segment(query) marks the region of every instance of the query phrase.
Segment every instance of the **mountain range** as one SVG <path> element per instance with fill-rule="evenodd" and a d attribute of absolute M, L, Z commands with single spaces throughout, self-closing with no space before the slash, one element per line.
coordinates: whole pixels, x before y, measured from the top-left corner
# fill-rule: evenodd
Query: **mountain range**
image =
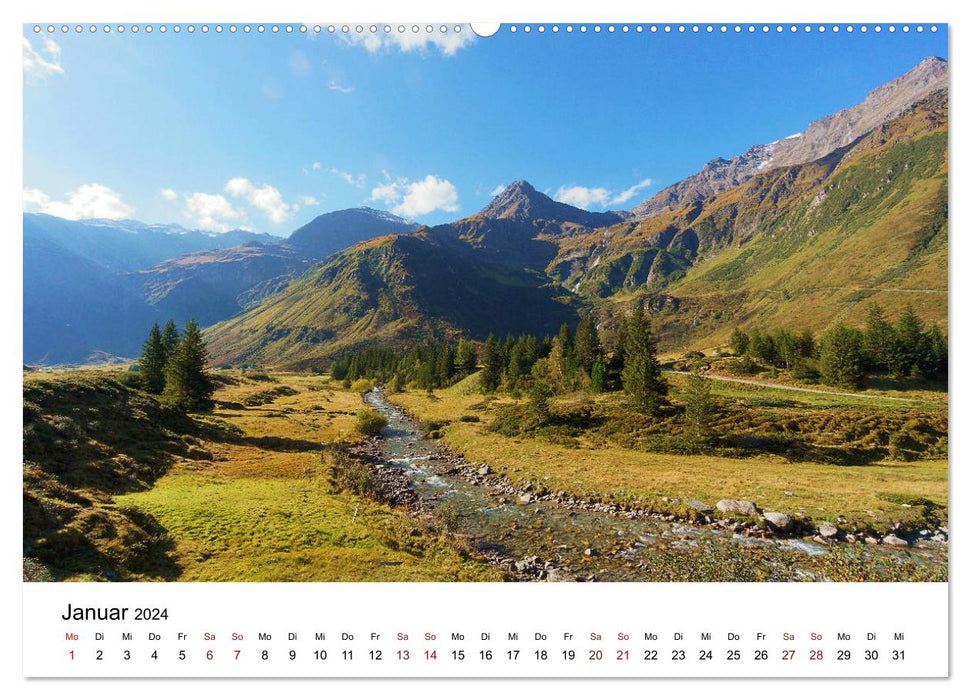
<path fill-rule="evenodd" d="M 734 326 L 805 326 L 819 331 L 835 319 L 853 320 L 870 299 L 894 311 L 910 303 L 925 321 L 947 324 L 947 61 L 929 57 L 900 77 L 870 92 L 862 103 L 813 122 L 801 134 L 753 147 L 740 156 L 710 160 L 702 169 L 626 212 L 589 212 L 551 199 L 523 180 L 511 184 L 476 215 L 430 228 L 366 207 L 323 214 L 282 240 L 238 231 L 216 235 L 127 222 L 71 222 L 25 213 L 25 362 L 79 362 L 95 350 L 133 357 L 152 320 L 195 318 L 208 326 L 206 334 L 215 363 L 317 367 L 351 348 L 373 342 L 406 345 L 422 338 L 464 336 L 482 340 L 487 333 L 552 333 L 582 307 L 593 311 L 607 334 L 619 314 L 636 301 L 647 308 L 666 348 L 710 347 L 724 342 Z"/>

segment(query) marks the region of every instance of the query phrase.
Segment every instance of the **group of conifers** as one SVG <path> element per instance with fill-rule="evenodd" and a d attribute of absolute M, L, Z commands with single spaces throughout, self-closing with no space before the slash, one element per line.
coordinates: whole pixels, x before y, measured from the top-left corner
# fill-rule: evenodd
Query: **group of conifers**
<path fill-rule="evenodd" d="M 143 345 L 143 351 L 138 366 L 142 387 L 148 392 L 160 396 L 163 402 L 184 411 L 208 410 L 212 408 L 214 387 L 212 380 L 207 372 L 208 350 L 195 321 L 191 318 L 180 333 L 171 318 L 162 329 L 155 323 Z"/>

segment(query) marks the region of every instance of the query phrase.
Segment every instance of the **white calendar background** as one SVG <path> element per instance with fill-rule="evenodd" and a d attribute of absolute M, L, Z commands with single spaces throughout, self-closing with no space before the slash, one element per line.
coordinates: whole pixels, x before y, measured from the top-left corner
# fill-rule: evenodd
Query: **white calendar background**
<path fill-rule="evenodd" d="M 24 674 L 30 677 L 182 676 L 329 677 L 941 677 L 948 676 L 948 584 L 497 584 L 31 584 L 24 587 L 25 634 Z M 71 609 L 124 610 L 124 620 L 65 620 Z"/>

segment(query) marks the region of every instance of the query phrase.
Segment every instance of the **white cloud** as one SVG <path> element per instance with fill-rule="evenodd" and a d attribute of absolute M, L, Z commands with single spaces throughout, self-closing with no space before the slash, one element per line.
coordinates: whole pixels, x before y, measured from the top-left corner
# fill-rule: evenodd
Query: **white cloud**
<path fill-rule="evenodd" d="M 332 80 L 328 82 L 327 86 L 329 90 L 336 91 L 347 94 L 355 91 L 355 88 L 351 87 L 347 87 L 343 86 L 336 81 Z"/>
<path fill-rule="evenodd" d="M 298 205 L 292 205 L 285 202 L 280 192 L 269 184 L 265 184 L 261 187 L 257 187 L 246 178 L 238 177 L 230 179 L 226 184 L 224 191 L 234 198 L 245 197 L 250 204 L 264 213 L 270 221 L 278 224 L 284 222 L 298 209 Z"/>
<path fill-rule="evenodd" d="M 173 201 L 177 199 L 178 195 L 174 189 L 168 188 L 163 188 L 159 190 L 159 195 L 164 199 L 169 201 Z"/>
<path fill-rule="evenodd" d="M 93 183 L 80 186 L 75 190 L 68 192 L 64 201 L 53 200 L 40 189 L 28 188 L 23 189 L 23 206 L 25 211 L 34 211 L 73 220 L 98 218 L 109 219 L 123 219 L 131 216 L 133 209 L 122 201 L 120 194 L 101 184 Z"/>
<path fill-rule="evenodd" d="M 619 193 L 613 197 L 610 203 L 613 204 L 621 204 L 626 202 L 636 195 L 641 190 L 652 185 L 652 178 L 646 178 Z"/>
<path fill-rule="evenodd" d="M 356 175 L 338 170 L 337 168 L 331 167 L 328 172 L 338 176 L 350 185 L 357 187 L 362 187 L 366 184 L 367 176 L 363 173 Z"/>
<path fill-rule="evenodd" d="M 599 187 L 595 188 L 591 188 L 575 185 L 571 186 L 560 186 L 553 196 L 553 199 L 577 207 L 588 210 L 591 206 L 606 207 L 610 198 L 610 193 L 607 189 Z"/>
<path fill-rule="evenodd" d="M 197 192 L 185 196 L 185 216 L 195 222 L 200 228 L 208 230 L 225 231 L 232 229 L 235 222 L 240 222 L 246 219 L 245 212 L 236 208 L 222 195 Z"/>
<path fill-rule="evenodd" d="M 458 196 L 454 185 L 447 180 L 428 174 L 424 179 L 412 182 L 404 178 L 397 178 L 372 189 L 371 199 L 393 205 L 392 212 L 398 215 L 409 217 L 421 216 L 437 210 L 452 212 L 458 210 Z"/>
<path fill-rule="evenodd" d="M 602 187 L 586 187 L 578 185 L 560 186 L 553 196 L 555 200 L 581 208 L 586 209 L 593 207 L 604 208 L 608 206 L 623 204 L 635 196 L 638 192 L 652 184 L 652 180 L 647 178 L 618 193 L 612 191 Z"/>
<path fill-rule="evenodd" d="M 316 170 L 320 170 L 322 166 L 320 162 L 314 162 L 312 165 L 312 169 L 316 171 Z"/>
<path fill-rule="evenodd" d="M 301 199 L 301 203 L 305 206 L 312 206 L 317 205 L 320 203 L 318 199 L 312 196 L 307 195 L 303 195 L 300 199 Z"/>
<path fill-rule="evenodd" d="M 495 197 L 499 195 L 506 189 L 506 185 L 498 185 L 490 192 L 490 196 Z"/>
<path fill-rule="evenodd" d="M 28 76 L 42 79 L 54 74 L 65 74 L 60 60 L 61 52 L 60 46 L 55 41 L 48 37 L 41 37 L 42 46 L 40 51 L 35 50 L 28 37 L 23 37 L 23 70 Z"/>
<path fill-rule="evenodd" d="M 398 50 L 402 52 L 411 52 L 415 51 L 426 54 L 432 46 L 445 56 L 454 56 L 458 50 L 467 46 L 474 42 L 476 38 L 469 25 L 461 25 L 461 31 L 455 32 L 450 26 L 449 31 L 442 33 L 437 26 L 433 32 L 426 32 L 424 26 L 420 26 L 418 32 L 413 32 L 411 27 L 406 27 L 406 32 L 398 32 L 396 27 L 392 27 L 392 32 L 386 33 L 380 30 L 375 34 L 350 32 L 339 35 L 345 43 L 354 46 L 361 46 L 371 53 L 382 51 Z"/>

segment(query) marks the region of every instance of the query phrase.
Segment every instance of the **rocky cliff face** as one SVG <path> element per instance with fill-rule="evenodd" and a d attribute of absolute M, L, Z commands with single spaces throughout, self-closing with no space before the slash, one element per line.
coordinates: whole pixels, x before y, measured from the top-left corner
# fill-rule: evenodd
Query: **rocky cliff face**
<path fill-rule="evenodd" d="M 774 168 L 811 162 L 851 143 L 879 125 L 899 115 L 929 94 L 948 86 L 948 62 L 940 58 L 929 56 L 905 74 L 871 91 L 864 101 L 852 107 L 814 121 L 801 133 L 763 145 L 754 146 L 743 154 L 727 159 L 718 158 L 709 162 L 697 173 L 665 189 L 630 212 L 635 219 L 642 219 L 666 211 L 673 211 L 694 200 L 705 199 L 742 183 L 759 173 Z"/>

